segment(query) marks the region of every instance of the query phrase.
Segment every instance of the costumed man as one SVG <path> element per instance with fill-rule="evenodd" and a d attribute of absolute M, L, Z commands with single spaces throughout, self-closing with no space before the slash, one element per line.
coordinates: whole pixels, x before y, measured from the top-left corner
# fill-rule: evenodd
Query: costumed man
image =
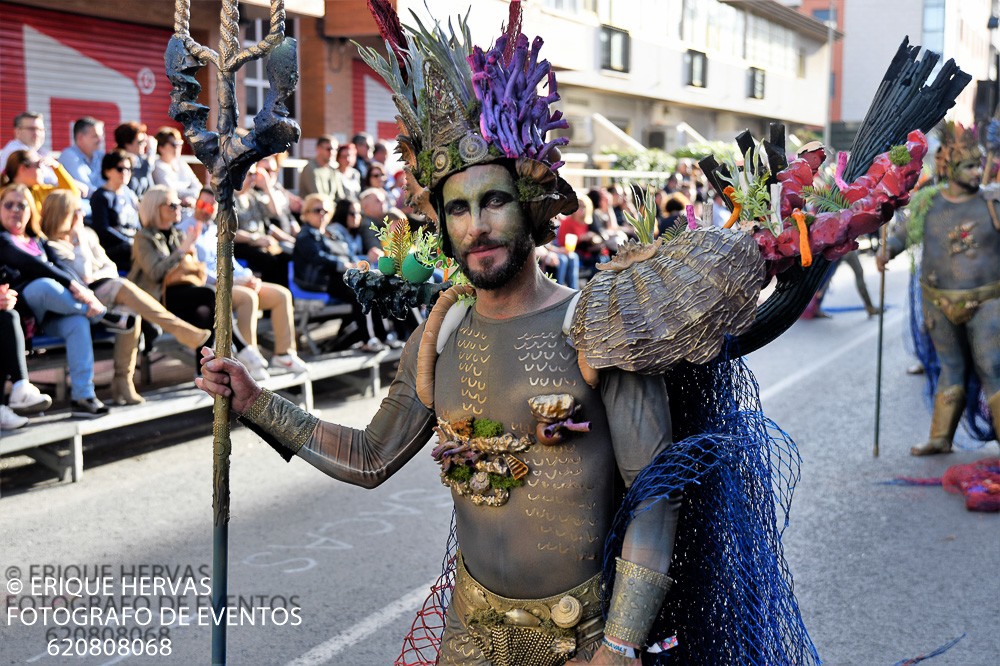
<path fill-rule="evenodd" d="M 438 225 L 443 254 L 456 260 L 466 283 L 448 288 L 407 344 L 387 396 L 364 431 L 324 422 L 254 383 L 240 364 L 203 349 L 201 389 L 229 398 L 242 421 L 288 459 L 297 455 L 336 479 L 371 488 L 395 473 L 437 433 L 438 445 L 431 451 L 454 498 L 457 552 L 446 555 L 447 569 L 406 641 L 397 664 L 460 664 L 464 666 L 557 666 L 568 663 L 641 664 L 641 650 L 691 664 L 819 664 L 819 658 L 801 620 L 779 538 L 799 464 L 794 445 L 761 413 L 754 380 L 727 342 L 755 325 L 756 300 L 767 274 L 800 265 L 811 250 L 832 260 L 857 247 L 854 238 L 904 202 L 927 146 L 919 132 L 882 159 L 879 174 L 860 186 L 852 209 L 809 216 L 818 233 L 806 236 L 801 194 L 822 162 L 822 149 L 771 169 L 787 189 L 771 206 L 778 227 L 748 220 L 737 229 L 690 229 L 652 239 L 656 221 L 652 194 L 635 226 L 642 242 L 626 244 L 579 293 L 545 279 L 534 259 L 534 248 L 553 238 L 552 218 L 576 209 L 576 194 L 558 174 L 560 139 L 545 142 L 546 132 L 566 125 L 548 106 L 559 99 L 549 62 L 538 58 L 542 40 L 521 34 L 519 0 L 512 1 L 506 30 L 487 51 L 473 46 L 465 19 L 403 29 L 389 1 L 368 0 L 390 52 L 388 60 L 369 48 L 361 56 L 387 81 L 400 114 L 400 150 L 407 165 L 408 202 Z M 346 278 L 364 303 L 384 285 L 402 285 L 394 261 L 411 243 L 399 225 L 388 225 L 379 272 L 354 269 Z M 789 319 L 793 322 L 812 294 L 808 289 Z M 785 162 L 783 142 L 771 153 Z"/>
<path fill-rule="evenodd" d="M 937 381 L 928 442 L 911 448 L 911 454 L 917 456 L 949 453 L 963 412 L 968 412 L 971 422 L 976 423 L 980 388 L 991 415 L 993 430 L 977 428 L 986 439 L 993 438 L 1000 429 L 1000 217 L 997 210 L 1000 188 L 980 186 L 983 173 L 983 153 L 974 132 L 952 123 L 943 125 L 941 144 L 935 160 L 939 182 L 937 187 L 926 188 L 915 195 L 908 224 L 900 226 L 887 242 L 888 258 L 896 256 L 910 243 L 923 243 L 920 284 L 925 327 L 933 344 L 940 369 Z M 881 270 L 888 259 L 880 256 L 877 260 Z"/>
<path fill-rule="evenodd" d="M 366 487 L 378 486 L 421 450 L 437 430 L 443 450 L 438 455 L 445 483 L 454 489 L 459 547 L 455 590 L 441 647 L 440 664 L 563 664 L 574 654 L 587 659 L 600 649 L 608 663 L 632 663 L 671 584 L 668 575 L 679 500 L 657 503 L 632 524 L 616 577 L 616 599 L 607 623 L 601 618 L 600 577 L 603 547 L 613 519 L 616 476 L 627 483 L 672 442 L 664 379 L 609 369 L 596 390 L 586 384 L 562 328 L 575 292 L 546 278 L 534 258 L 534 248 L 552 239 L 552 217 L 576 210 L 576 194 L 545 161 L 506 157 L 463 118 L 466 99 L 459 105 L 427 105 L 415 111 L 428 121 L 432 132 L 405 137 L 427 167 L 410 179 L 428 186 L 425 199 L 442 224 L 442 241 L 475 289 L 475 307 L 466 307 L 457 328 L 437 355 L 429 407 L 418 396 L 418 348 L 434 350 L 435 339 L 421 327 L 408 342 L 387 398 L 364 432 L 320 421 L 253 383 L 239 364 L 229 359 L 204 363 L 203 388 L 232 395 L 232 409 L 266 437 L 335 478 Z M 544 135 L 551 120 L 544 102 L 545 116 L 536 120 L 536 135 Z M 539 423 L 552 428 L 546 445 L 537 441 Z M 531 145 L 539 159 L 548 154 L 549 146 Z M 532 201 L 525 201 L 524 189 L 534 189 Z"/>

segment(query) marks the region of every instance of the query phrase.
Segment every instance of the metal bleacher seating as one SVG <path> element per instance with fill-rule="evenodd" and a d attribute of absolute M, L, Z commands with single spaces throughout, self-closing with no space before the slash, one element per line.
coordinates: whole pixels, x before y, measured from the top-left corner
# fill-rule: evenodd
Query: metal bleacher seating
<path fill-rule="evenodd" d="M 146 404 L 125 407 L 113 407 L 108 415 L 92 419 L 73 419 L 68 412 L 58 412 L 33 418 L 31 423 L 19 430 L 0 432 L 0 454 L 25 454 L 54 471 L 62 481 L 79 481 L 83 474 L 83 437 L 160 419 L 175 417 L 198 410 L 209 410 L 213 404 L 211 398 L 188 382 L 143 392 Z M 260 384 L 272 390 L 281 391 L 306 410 L 314 411 L 313 382 L 335 378 L 367 395 L 375 395 L 381 390 L 380 369 L 382 365 L 399 359 L 401 351 L 388 349 L 376 354 L 345 352 L 309 360 L 308 372 L 278 372 Z M 294 396 L 288 394 L 289 389 L 297 392 Z"/>
<path fill-rule="evenodd" d="M 311 333 L 310 324 L 326 321 L 337 318 L 343 318 L 351 313 L 351 305 L 334 299 L 326 293 L 305 290 L 296 285 L 294 278 L 294 264 L 289 261 L 288 272 L 288 285 L 293 297 L 296 333 L 305 340 L 310 352 L 315 355 L 320 352 L 319 346 Z"/>

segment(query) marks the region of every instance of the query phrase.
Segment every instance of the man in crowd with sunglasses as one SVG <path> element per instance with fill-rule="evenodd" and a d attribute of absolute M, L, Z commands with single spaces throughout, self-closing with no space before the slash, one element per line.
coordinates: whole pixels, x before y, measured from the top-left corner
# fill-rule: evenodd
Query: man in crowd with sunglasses
<path fill-rule="evenodd" d="M 8 142 L 0 152 L 0 169 L 4 168 L 11 153 L 18 150 L 34 151 L 44 158 L 49 152 L 43 148 L 46 137 L 46 128 L 43 114 L 30 111 L 25 111 L 14 118 L 13 125 L 15 138 Z M 43 164 L 38 172 L 39 181 L 46 184 L 57 185 L 58 181 L 52 168 Z"/>

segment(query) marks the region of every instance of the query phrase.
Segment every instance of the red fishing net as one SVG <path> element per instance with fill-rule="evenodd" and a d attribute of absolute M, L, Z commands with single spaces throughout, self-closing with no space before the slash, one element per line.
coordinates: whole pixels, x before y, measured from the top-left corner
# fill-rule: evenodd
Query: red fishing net
<path fill-rule="evenodd" d="M 948 492 L 965 495 L 967 509 L 973 511 L 1000 511 L 1000 458 L 987 458 L 972 463 L 955 465 L 948 468 L 942 478 L 942 485 Z"/>
<path fill-rule="evenodd" d="M 453 516 L 452 523 L 445 555 L 442 565 L 442 573 L 431 588 L 430 593 L 414 620 L 408 633 L 404 640 L 402 650 L 394 666 L 432 666 L 437 663 L 442 634 L 445 626 L 445 614 L 449 605 L 454 584 L 457 555 L 457 541 Z"/>

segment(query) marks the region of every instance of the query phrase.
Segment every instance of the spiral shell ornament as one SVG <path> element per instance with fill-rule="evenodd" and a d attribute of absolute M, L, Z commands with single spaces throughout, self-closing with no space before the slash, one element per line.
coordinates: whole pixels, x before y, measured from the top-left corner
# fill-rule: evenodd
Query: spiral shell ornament
<path fill-rule="evenodd" d="M 451 159 L 447 147 L 439 147 L 433 151 L 431 158 L 433 166 L 433 172 L 437 178 L 447 173 L 451 170 Z"/>
<path fill-rule="evenodd" d="M 459 156 L 463 163 L 467 165 L 476 164 L 485 160 L 488 156 L 488 144 L 482 137 L 474 133 L 470 133 L 463 137 L 457 145 Z"/>
<path fill-rule="evenodd" d="M 529 471 L 527 464 L 511 454 L 505 454 L 505 460 L 506 464 L 512 476 L 515 480 L 519 480 L 525 477 Z"/>
<path fill-rule="evenodd" d="M 551 619 L 554 624 L 561 628 L 572 628 L 581 620 L 583 608 L 580 601 L 571 595 L 565 595 L 551 609 Z"/>

